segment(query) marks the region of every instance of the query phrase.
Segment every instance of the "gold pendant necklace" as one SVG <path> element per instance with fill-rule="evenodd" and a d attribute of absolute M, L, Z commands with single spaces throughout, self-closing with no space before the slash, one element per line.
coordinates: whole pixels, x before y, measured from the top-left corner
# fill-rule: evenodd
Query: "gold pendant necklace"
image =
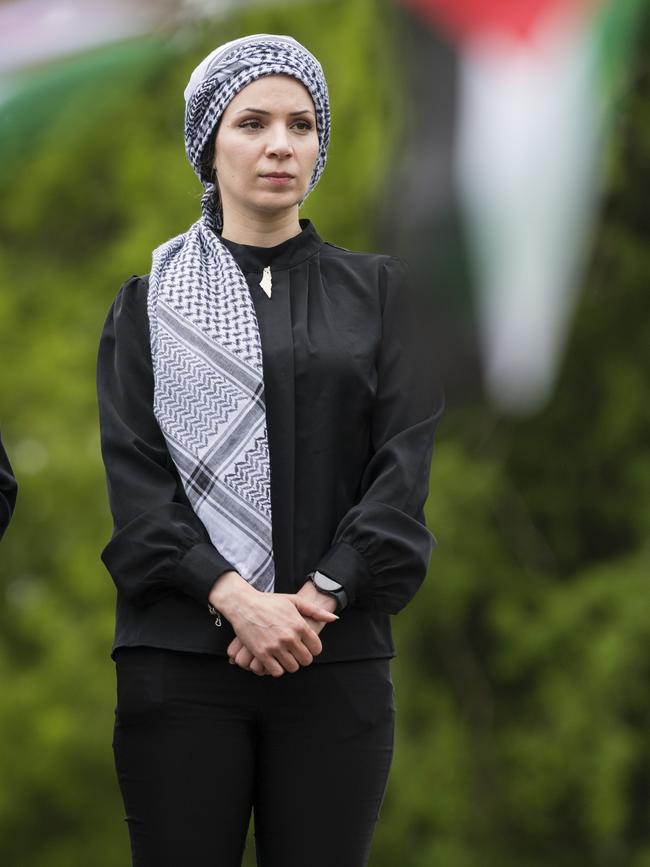
<path fill-rule="evenodd" d="M 272 278 L 270 265 L 264 268 L 262 278 L 259 284 L 263 290 L 269 298 L 271 297 L 272 287 Z"/>

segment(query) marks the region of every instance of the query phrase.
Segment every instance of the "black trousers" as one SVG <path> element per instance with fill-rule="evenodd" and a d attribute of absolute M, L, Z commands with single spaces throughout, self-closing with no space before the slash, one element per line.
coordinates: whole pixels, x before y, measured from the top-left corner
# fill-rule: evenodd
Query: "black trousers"
<path fill-rule="evenodd" d="M 257 867 L 362 867 L 367 864 L 372 836 L 386 787 L 393 751 L 395 709 L 389 659 L 314 664 L 277 678 L 256 676 L 216 656 L 136 646 L 116 650 L 117 700 L 113 750 L 130 835 L 133 867 L 240 867 L 250 816 L 253 810 Z"/>

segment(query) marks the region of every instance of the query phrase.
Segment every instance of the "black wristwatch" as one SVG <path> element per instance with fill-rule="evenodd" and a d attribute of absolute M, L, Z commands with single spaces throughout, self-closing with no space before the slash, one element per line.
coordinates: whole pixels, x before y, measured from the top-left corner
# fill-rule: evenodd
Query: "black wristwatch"
<path fill-rule="evenodd" d="M 314 571 L 307 576 L 319 591 L 331 596 L 335 598 L 337 602 L 337 608 L 335 613 L 339 614 L 348 604 L 347 595 L 343 587 L 340 583 L 318 571 Z"/>

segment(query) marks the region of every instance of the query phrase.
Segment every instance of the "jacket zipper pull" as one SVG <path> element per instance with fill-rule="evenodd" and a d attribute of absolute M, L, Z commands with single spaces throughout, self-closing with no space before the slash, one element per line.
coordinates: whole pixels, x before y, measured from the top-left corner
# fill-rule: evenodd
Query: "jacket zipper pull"
<path fill-rule="evenodd" d="M 216 615 L 215 626 L 221 627 L 222 625 L 220 614 L 213 606 L 209 604 L 208 607 L 209 613 L 212 615 Z"/>

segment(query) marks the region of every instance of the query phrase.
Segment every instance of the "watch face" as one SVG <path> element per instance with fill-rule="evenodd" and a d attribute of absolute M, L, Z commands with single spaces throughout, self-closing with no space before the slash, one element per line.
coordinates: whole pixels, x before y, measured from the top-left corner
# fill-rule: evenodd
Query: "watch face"
<path fill-rule="evenodd" d="M 326 576 L 319 572 L 315 572 L 313 580 L 314 584 L 320 589 L 330 592 L 335 592 L 339 591 L 343 588 L 340 583 Z"/>

